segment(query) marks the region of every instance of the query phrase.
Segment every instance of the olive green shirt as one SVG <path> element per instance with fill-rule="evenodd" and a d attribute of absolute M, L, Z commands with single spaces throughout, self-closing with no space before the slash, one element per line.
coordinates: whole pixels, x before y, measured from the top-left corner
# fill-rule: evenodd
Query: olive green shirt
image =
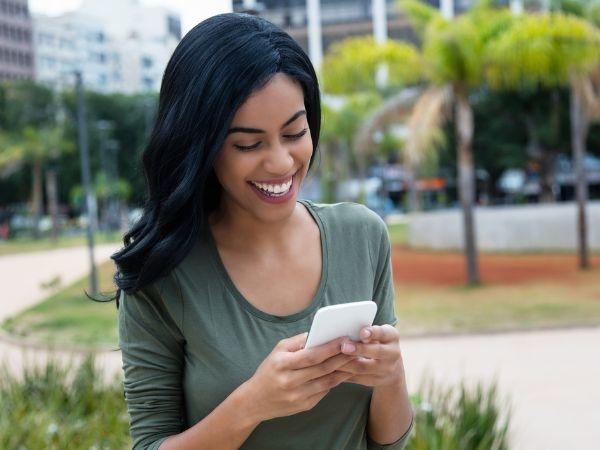
<path fill-rule="evenodd" d="M 166 438 L 181 432 L 202 420 L 239 386 L 250 378 L 279 340 L 308 331 L 317 309 L 324 306 L 355 301 L 373 300 L 379 305 L 374 324 L 396 324 L 389 238 L 384 221 L 367 207 L 353 203 L 319 204 L 301 199 L 320 229 L 322 257 L 322 272 L 317 292 L 309 306 L 300 312 L 285 316 L 275 316 L 259 310 L 246 300 L 233 283 L 224 267 L 209 229 L 205 227 L 192 250 L 181 263 L 166 276 L 133 294 L 122 294 L 119 311 L 119 340 L 123 360 L 125 396 L 131 420 L 130 427 L 134 449 L 157 449 Z M 386 445 L 377 444 L 369 438 L 366 431 L 372 388 L 346 381 L 334 388 L 311 410 L 262 422 L 253 431 L 240 448 L 262 450 L 276 449 L 371 450 L 404 448 L 410 430 L 396 442 Z"/>

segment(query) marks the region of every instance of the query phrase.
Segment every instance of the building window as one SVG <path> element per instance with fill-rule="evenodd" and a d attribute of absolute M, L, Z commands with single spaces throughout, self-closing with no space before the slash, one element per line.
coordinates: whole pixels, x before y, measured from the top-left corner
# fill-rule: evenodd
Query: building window
<path fill-rule="evenodd" d="M 150 68 L 153 66 L 153 62 L 152 58 L 147 56 L 143 56 L 141 59 L 141 63 L 143 68 Z"/>
<path fill-rule="evenodd" d="M 168 33 L 174 37 L 178 40 L 182 39 L 181 38 L 181 24 L 179 18 L 174 16 L 168 16 L 167 20 L 168 22 L 167 26 L 168 30 Z"/>
<path fill-rule="evenodd" d="M 143 87 L 147 90 L 152 90 L 153 88 L 153 79 L 149 77 L 144 77 L 142 80 Z"/>

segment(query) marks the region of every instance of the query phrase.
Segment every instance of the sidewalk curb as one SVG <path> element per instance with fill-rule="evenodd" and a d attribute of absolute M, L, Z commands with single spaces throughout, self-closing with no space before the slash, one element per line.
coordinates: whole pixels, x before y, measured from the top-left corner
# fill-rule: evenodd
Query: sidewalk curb
<path fill-rule="evenodd" d="M 500 335 L 545 332 L 576 330 L 593 330 L 600 329 L 600 323 L 596 324 L 576 324 L 549 326 L 535 326 L 524 328 L 495 329 L 476 331 L 469 331 L 421 333 L 417 333 L 404 335 L 400 331 L 400 340 L 412 340 L 460 337 L 486 337 Z"/>
<path fill-rule="evenodd" d="M 121 351 L 118 347 L 104 346 L 99 345 L 93 346 L 74 345 L 64 344 L 55 344 L 51 345 L 42 343 L 38 340 L 24 337 L 20 337 L 10 333 L 0 328 L 0 341 L 23 350 L 33 350 L 44 351 L 50 353 L 65 353 L 86 354 L 90 353 L 99 354 L 107 354 L 119 352 Z"/>
<path fill-rule="evenodd" d="M 400 341 L 406 341 L 421 340 L 443 338 L 486 337 L 516 334 L 546 332 L 577 330 L 593 330 L 600 329 L 600 324 L 574 324 L 570 325 L 548 326 L 538 326 L 526 328 L 503 329 L 478 331 L 426 333 L 406 335 L 400 335 Z M 120 348 L 116 347 L 101 345 L 92 346 L 61 344 L 47 345 L 35 339 L 17 336 L 6 331 L 0 328 L 0 341 L 19 348 L 58 353 L 73 353 L 84 354 L 88 353 L 101 354 L 108 354 L 120 352 Z"/>

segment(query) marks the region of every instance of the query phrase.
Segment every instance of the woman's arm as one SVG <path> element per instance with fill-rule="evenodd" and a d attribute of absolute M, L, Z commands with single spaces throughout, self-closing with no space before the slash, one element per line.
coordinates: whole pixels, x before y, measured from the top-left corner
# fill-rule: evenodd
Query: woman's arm
<path fill-rule="evenodd" d="M 412 428 L 414 419 L 406 384 L 403 362 L 401 357 L 397 369 L 398 375 L 396 381 L 388 385 L 374 387 L 370 405 L 367 434 L 371 440 L 368 445 L 368 449 L 402 449 L 406 444 L 408 435 Z M 391 246 L 385 222 L 379 221 L 381 236 L 379 244 L 373 298 L 379 304 L 379 308 L 375 323 L 379 325 L 387 323 L 395 326 L 397 322 L 395 311 L 395 295 L 391 255 Z"/>
<path fill-rule="evenodd" d="M 378 386 L 374 387 L 370 405 L 370 409 L 367 429 L 368 435 L 376 443 L 383 445 L 396 442 L 405 436 L 412 424 L 412 411 L 404 377 L 402 375 L 395 384 L 383 386 Z"/>
<path fill-rule="evenodd" d="M 252 410 L 253 402 L 248 401 L 249 393 L 246 383 L 242 384 L 205 418 L 186 430 L 183 415 L 183 397 L 182 380 L 184 354 L 183 339 L 173 318 L 174 309 L 165 307 L 164 292 L 159 292 L 153 285 L 133 294 L 124 294 L 119 311 L 120 346 L 122 351 L 125 375 L 124 386 L 128 409 L 131 416 L 131 431 L 134 450 L 197 449 L 238 449 L 261 420 L 257 419 L 258 411 Z"/>
<path fill-rule="evenodd" d="M 248 408 L 251 404 L 246 394 L 244 383 L 234 391 L 204 419 L 180 434 L 168 437 L 160 446 L 159 450 L 180 450 L 192 448 L 196 450 L 212 449 L 238 449 L 261 421 L 253 416 Z"/>

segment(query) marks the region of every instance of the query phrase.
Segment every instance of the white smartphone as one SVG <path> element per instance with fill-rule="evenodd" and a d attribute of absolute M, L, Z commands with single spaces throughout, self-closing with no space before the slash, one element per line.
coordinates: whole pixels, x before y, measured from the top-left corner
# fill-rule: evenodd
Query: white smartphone
<path fill-rule="evenodd" d="M 307 340 L 304 348 L 309 348 L 318 346 L 343 336 L 347 336 L 354 341 L 360 341 L 359 333 L 362 328 L 371 326 L 375 317 L 377 310 L 377 304 L 372 301 L 360 301 L 333 305 L 320 308 L 316 313 L 313 319 Z"/>

